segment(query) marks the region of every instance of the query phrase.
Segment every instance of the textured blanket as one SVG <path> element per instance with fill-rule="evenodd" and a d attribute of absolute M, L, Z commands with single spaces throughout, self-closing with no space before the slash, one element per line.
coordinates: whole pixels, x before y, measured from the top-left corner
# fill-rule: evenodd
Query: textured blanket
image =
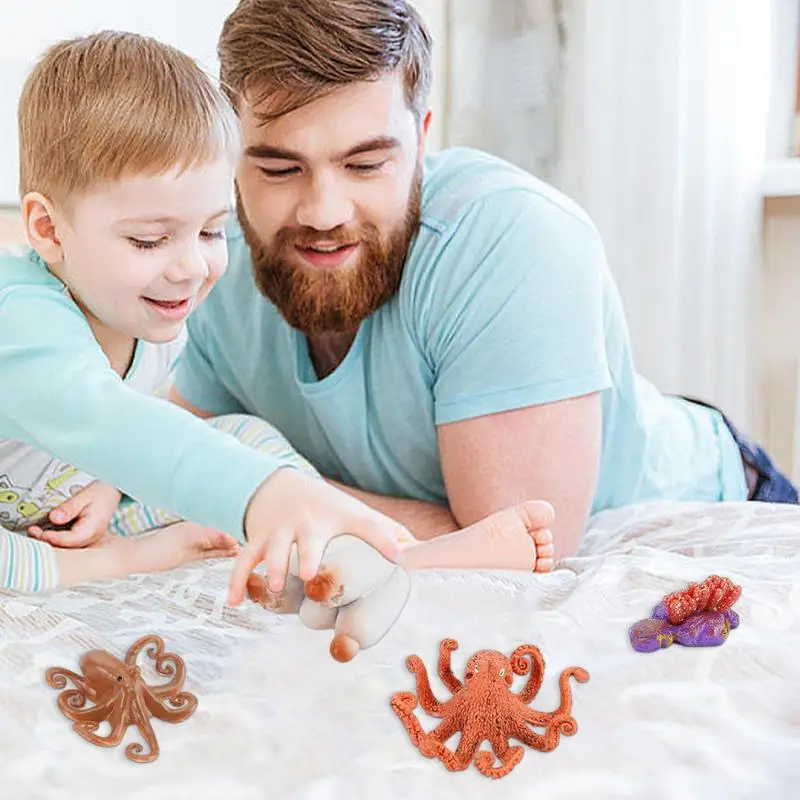
<path fill-rule="evenodd" d="M 800 777 L 800 509 L 756 504 L 692 505 L 660 504 L 604 513 L 593 519 L 579 557 L 568 559 L 553 574 L 431 572 L 414 574 L 412 595 L 398 623 L 382 641 L 344 665 L 328 656 L 329 633 L 306 630 L 296 617 L 275 616 L 249 603 L 235 610 L 223 606 L 231 562 L 217 562 L 157 575 L 139 576 L 29 598 L 0 593 L 0 798 L 170 799 L 231 796 L 237 800 L 344 800 L 358 796 L 389 798 L 638 798 L 794 798 Z M 549 754 L 528 750 L 510 775 L 494 782 L 472 767 L 458 774 L 419 754 L 388 703 L 393 692 L 415 688 L 404 658 L 417 653 L 431 672 L 433 691 L 442 701 L 451 695 L 435 675 L 439 641 L 445 637 L 459 640 L 451 661 L 457 677 L 474 651 L 490 647 L 509 654 L 523 642 L 539 646 L 547 664 L 542 688 L 530 705 L 543 712 L 558 707 L 558 672 L 574 664 L 590 671 L 589 683 L 573 684 L 573 713 L 580 729 Z M 162 753 L 153 764 L 134 764 L 123 757 L 132 730 L 119 748 L 103 749 L 81 740 L 55 706 L 58 691 L 45 684 L 45 669 L 56 665 L 76 670 L 81 653 L 97 647 L 122 655 L 137 638 L 155 632 L 187 663 L 186 689 L 198 696 L 198 711 L 179 725 L 153 721 Z M 664 595 L 715 573 L 728 577 L 744 589 L 736 607 L 742 622 L 721 647 L 707 648 L 672 647 L 645 655 L 632 650 L 627 627 L 646 616 Z M 416 709 L 425 730 L 437 723 Z"/>

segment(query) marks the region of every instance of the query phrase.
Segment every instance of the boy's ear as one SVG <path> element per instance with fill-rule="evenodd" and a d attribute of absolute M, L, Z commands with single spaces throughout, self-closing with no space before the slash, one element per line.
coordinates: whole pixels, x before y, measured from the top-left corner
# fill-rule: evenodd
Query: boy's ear
<path fill-rule="evenodd" d="M 37 192 L 30 192 L 23 197 L 21 204 L 21 209 L 25 233 L 30 245 L 47 264 L 55 264 L 63 261 L 63 251 L 54 220 L 54 207 L 52 202 L 45 196 Z"/>

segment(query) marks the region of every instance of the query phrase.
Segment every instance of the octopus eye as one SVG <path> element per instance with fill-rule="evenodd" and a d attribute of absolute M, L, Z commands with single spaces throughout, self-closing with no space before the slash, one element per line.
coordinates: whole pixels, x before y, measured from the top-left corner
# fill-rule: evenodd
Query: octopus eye
<path fill-rule="evenodd" d="M 123 676 L 121 675 L 117 675 L 116 679 L 118 682 L 122 682 L 123 680 Z"/>
<path fill-rule="evenodd" d="M 503 668 L 501 668 L 499 672 L 499 676 L 502 677 L 505 675 L 505 669 Z"/>

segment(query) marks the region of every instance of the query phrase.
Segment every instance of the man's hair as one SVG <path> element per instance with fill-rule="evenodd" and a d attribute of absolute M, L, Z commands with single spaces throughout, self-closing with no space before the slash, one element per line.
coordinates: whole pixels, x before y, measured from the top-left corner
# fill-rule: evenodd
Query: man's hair
<path fill-rule="evenodd" d="M 259 110 L 259 117 L 265 122 L 275 119 L 350 83 L 378 79 L 386 74 L 402 73 L 406 102 L 419 126 L 426 112 L 431 80 L 431 36 L 418 13 L 407 0 L 242 0 L 226 20 L 218 44 L 221 85 L 235 107 L 244 95 L 256 106 L 269 99 L 269 111 Z"/>
<path fill-rule="evenodd" d="M 132 33 L 106 31 L 61 42 L 49 48 L 34 67 L 23 88 L 18 109 L 21 196 L 36 190 L 56 201 L 66 201 L 73 195 L 130 175 L 158 175 L 175 168 L 182 170 L 207 163 L 228 154 L 235 159 L 239 146 L 238 120 L 229 102 L 193 59 L 169 45 Z"/>

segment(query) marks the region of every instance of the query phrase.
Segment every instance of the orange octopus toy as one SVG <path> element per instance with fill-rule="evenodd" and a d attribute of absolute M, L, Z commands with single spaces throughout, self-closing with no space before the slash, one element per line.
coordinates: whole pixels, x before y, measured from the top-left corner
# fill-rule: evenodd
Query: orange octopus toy
<path fill-rule="evenodd" d="M 560 734 L 571 736 L 577 732 L 577 722 L 571 714 L 572 704 L 569 676 L 582 683 L 588 681 L 589 673 L 579 666 L 563 669 L 559 680 L 561 696 L 560 706 L 554 712 L 539 712 L 528 706 L 539 690 L 544 676 L 544 660 L 538 648 L 529 644 L 520 645 L 509 658 L 495 650 L 482 650 L 472 656 L 466 666 L 464 684 L 452 673 L 450 653 L 459 647 L 454 639 L 444 639 L 440 645 L 438 675 L 454 696 L 442 704 L 432 693 L 426 669 L 419 656 L 411 655 L 406 662 L 409 671 L 416 675 L 417 695 L 411 692 L 396 692 L 391 699 L 391 705 L 408 732 L 412 742 L 426 758 L 439 758 L 450 771 L 463 771 L 474 761 L 475 767 L 487 777 L 500 778 L 510 773 L 524 755 L 524 747 L 508 744 L 511 737 L 541 752 L 551 752 L 559 743 Z M 413 712 L 419 702 L 428 714 L 443 720 L 434 730 L 426 734 Z M 524 675 L 532 668 L 530 678 L 518 694 L 511 691 L 514 674 Z M 444 745 L 459 730 L 462 736 L 454 753 Z M 488 740 L 501 764 L 495 767 L 493 752 L 477 749 L 484 740 Z M 544 727 L 544 734 L 536 734 L 529 726 Z"/>

